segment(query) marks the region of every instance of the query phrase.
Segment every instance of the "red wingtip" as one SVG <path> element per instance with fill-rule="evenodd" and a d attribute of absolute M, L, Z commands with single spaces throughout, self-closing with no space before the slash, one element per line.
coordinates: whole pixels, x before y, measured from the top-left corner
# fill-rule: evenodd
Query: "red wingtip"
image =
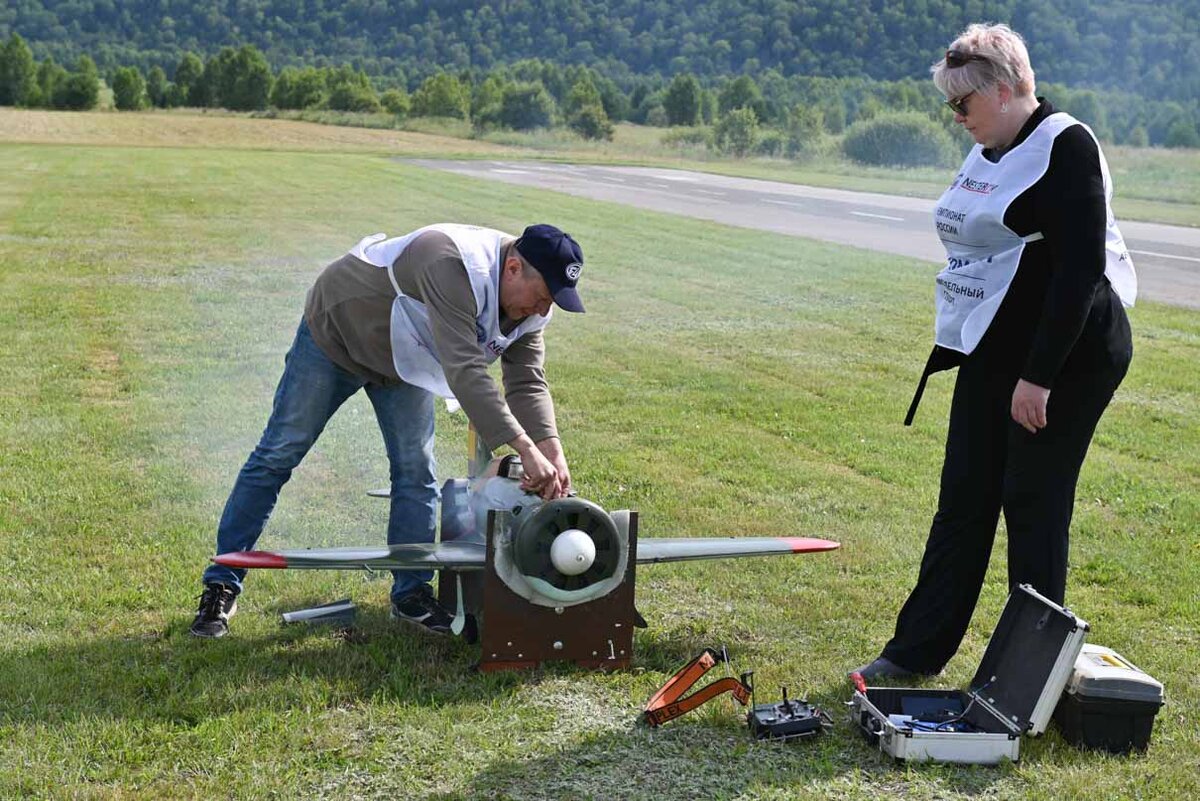
<path fill-rule="evenodd" d="M 233 552 L 219 555 L 213 558 L 212 561 L 223 566 L 237 568 L 288 568 L 287 559 L 276 553 L 260 551 L 245 551 L 243 552 Z"/>
<path fill-rule="evenodd" d="M 793 553 L 801 553 L 825 551 L 832 550 L 840 548 L 840 543 L 833 541 L 815 538 L 783 538 L 791 547 Z"/>

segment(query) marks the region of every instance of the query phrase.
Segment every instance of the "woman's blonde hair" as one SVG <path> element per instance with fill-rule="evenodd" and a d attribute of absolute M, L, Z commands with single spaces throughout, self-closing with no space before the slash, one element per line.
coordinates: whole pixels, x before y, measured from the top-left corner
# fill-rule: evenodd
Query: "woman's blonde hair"
<path fill-rule="evenodd" d="M 957 67 L 949 66 L 944 57 L 931 66 L 931 74 L 936 87 L 946 98 L 959 98 L 971 93 L 986 90 L 1001 82 L 1011 86 L 1016 96 L 1029 96 L 1035 92 L 1035 78 L 1025 43 L 1022 37 L 1008 26 L 1001 23 L 970 24 L 952 43 L 947 50 L 963 55 L 976 57 Z"/>

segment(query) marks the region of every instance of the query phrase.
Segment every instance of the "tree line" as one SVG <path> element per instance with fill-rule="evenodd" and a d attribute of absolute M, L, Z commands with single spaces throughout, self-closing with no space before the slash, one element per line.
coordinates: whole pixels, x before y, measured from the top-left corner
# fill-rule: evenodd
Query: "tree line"
<path fill-rule="evenodd" d="M 398 77 L 376 79 L 354 66 L 286 66 L 276 72 L 256 46 L 224 47 L 206 59 L 186 51 L 168 73 L 156 64 L 145 74 L 135 65 L 116 66 L 105 74 L 117 109 L 208 107 L 239 111 L 312 110 L 391 114 L 397 121 L 409 116 L 453 118 L 471 122 L 478 131 L 502 128 L 525 130 L 566 125 L 587 139 L 611 138 L 615 121 L 677 128 L 676 141 L 706 143 L 723 152 L 796 156 L 826 134 L 842 134 L 848 126 L 887 113 L 921 114 L 952 137 L 962 137 L 930 80 L 877 81 L 867 78 L 789 77 L 773 69 L 707 81 L 687 71 L 667 79 L 655 76 L 638 78 L 628 91 L 593 68 L 529 58 L 490 70 L 436 71 L 410 87 Z M 1198 103 L 1154 102 L 1133 94 L 1042 84 L 1038 88 L 1060 107 L 1091 125 L 1102 140 L 1133 145 L 1200 146 Z M 16 33 L 0 45 L 0 105 L 78 109 L 94 108 L 99 101 L 101 74 L 91 57 L 81 54 L 70 71 L 48 57 L 37 63 L 28 44 Z"/>
<path fill-rule="evenodd" d="M 0 6 L 0 39 L 15 31 L 25 37 L 40 60 L 49 54 L 68 64 L 86 52 L 105 70 L 124 65 L 170 70 L 185 51 L 210 54 L 229 41 L 254 45 L 276 66 L 333 66 L 349 62 L 373 76 L 404 75 L 413 86 L 440 69 L 486 71 L 529 58 L 592 67 L 628 89 L 634 77 L 691 72 L 707 83 L 735 73 L 755 75 L 772 69 L 785 76 L 864 77 L 882 82 L 921 77 L 954 35 L 972 21 L 1005 21 L 1027 37 L 1035 69 L 1044 80 L 1076 87 L 1123 91 L 1161 100 L 1192 101 L 1200 96 L 1200 20 L 1195 0 L 894 0 L 761 0 L 736 4 L 721 0 L 509 0 L 481 3 L 474 0 L 64 0 L 8 0 Z"/>

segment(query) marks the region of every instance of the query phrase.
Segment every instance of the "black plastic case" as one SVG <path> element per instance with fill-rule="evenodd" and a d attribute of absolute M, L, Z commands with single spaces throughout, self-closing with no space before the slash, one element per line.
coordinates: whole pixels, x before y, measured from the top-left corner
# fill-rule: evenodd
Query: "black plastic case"
<path fill-rule="evenodd" d="M 1150 741 L 1154 720 L 1164 702 L 1162 685 L 1111 649 L 1089 644 L 1084 647 L 1054 715 L 1054 720 L 1066 740 L 1079 747 L 1099 749 L 1114 753 L 1125 753 L 1135 750 L 1146 750 Z"/>

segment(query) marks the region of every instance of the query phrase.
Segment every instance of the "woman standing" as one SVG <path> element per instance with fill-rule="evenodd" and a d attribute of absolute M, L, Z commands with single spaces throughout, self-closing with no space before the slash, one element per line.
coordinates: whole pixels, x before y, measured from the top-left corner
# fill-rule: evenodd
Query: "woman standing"
<path fill-rule="evenodd" d="M 916 586 L 899 614 L 895 635 L 875 661 L 858 669 L 866 679 L 937 673 L 956 652 L 978 601 L 1001 510 L 1008 526 L 1008 585 L 1027 583 L 1056 603 L 1064 601 L 1070 521 L 1079 471 L 1098 420 L 1124 376 L 1132 356 L 1131 332 L 1123 306 L 1132 306 L 1137 289 L 1133 267 L 1109 205 L 1112 189 L 1106 162 L 1091 129 L 1034 95 L 1034 76 L 1023 39 L 1005 25 L 972 25 L 954 41 L 944 58 L 931 67 L 935 84 L 976 144 L 935 209 L 935 225 L 947 251 L 947 265 L 937 276 L 936 339 L 906 422 L 910 423 L 929 374 L 958 366 L 938 503 Z"/>

